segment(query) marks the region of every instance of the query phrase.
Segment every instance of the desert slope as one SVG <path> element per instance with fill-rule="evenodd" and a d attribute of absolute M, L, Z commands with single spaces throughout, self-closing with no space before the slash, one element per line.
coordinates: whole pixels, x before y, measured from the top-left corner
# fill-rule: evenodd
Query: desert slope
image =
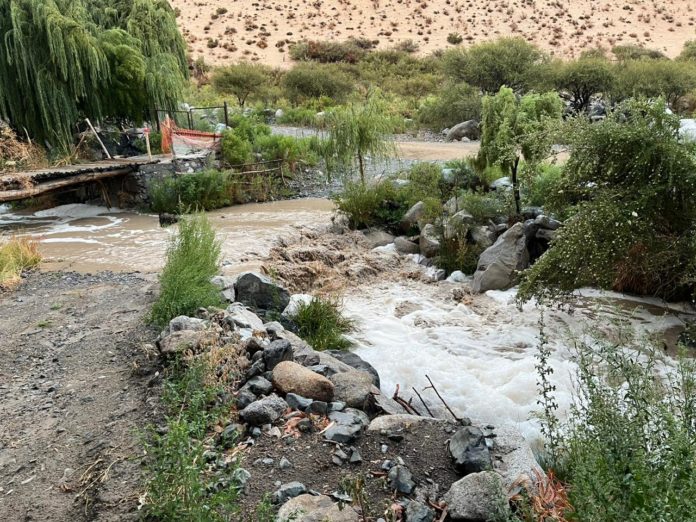
<path fill-rule="evenodd" d="M 412 39 L 418 43 L 421 54 L 447 47 L 447 35 L 453 31 L 461 34 L 466 42 L 478 42 L 502 36 L 522 36 L 557 56 L 572 57 L 589 47 L 633 43 L 659 49 L 672 57 L 678 55 L 685 41 L 696 38 L 696 2 L 692 0 L 518 0 L 512 1 L 456 0 L 208 0 L 170 0 L 179 13 L 179 22 L 194 57 L 204 56 L 209 63 L 228 63 L 244 58 L 278 66 L 288 65 L 287 42 L 305 39 L 342 40 L 352 36 L 379 40 L 379 48 L 389 47 L 403 40 Z M 217 47 L 208 47 L 208 39 L 217 40 Z"/>

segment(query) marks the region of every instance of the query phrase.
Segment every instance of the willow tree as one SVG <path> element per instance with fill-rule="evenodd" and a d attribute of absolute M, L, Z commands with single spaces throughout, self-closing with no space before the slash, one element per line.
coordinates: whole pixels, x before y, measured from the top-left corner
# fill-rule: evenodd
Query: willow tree
<path fill-rule="evenodd" d="M 167 0 L 0 0 L 0 116 L 19 128 L 26 128 L 30 134 L 59 145 L 68 144 L 75 124 L 82 116 L 97 120 L 110 117 L 141 121 L 149 107 L 176 108 L 187 72 L 185 45 L 176 25 L 175 15 Z"/>

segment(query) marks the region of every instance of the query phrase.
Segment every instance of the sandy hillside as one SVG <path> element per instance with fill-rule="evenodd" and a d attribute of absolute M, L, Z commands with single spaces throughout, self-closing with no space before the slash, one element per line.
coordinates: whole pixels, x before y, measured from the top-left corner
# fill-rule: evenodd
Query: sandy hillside
<path fill-rule="evenodd" d="M 696 2 L 692 0 L 517 0 L 511 1 L 453 0 L 171 0 L 172 5 L 180 11 L 179 21 L 194 57 L 203 55 L 209 63 L 226 63 L 245 58 L 279 66 L 288 65 L 287 43 L 304 39 L 342 40 L 355 35 L 377 40 L 381 48 L 392 46 L 403 40 L 412 39 L 419 44 L 421 54 L 449 46 L 446 40 L 449 33 L 457 32 L 465 38 L 464 42 L 477 42 L 502 36 L 521 35 L 556 55 L 569 57 L 598 44 L 608 47 L 620 43 L 641 44 L 662 50 L 671 57 L 677 55 L 685 41 L 696 38 Z M 209 40 L 217 41 L 217 47 L 209 47 Z"/>

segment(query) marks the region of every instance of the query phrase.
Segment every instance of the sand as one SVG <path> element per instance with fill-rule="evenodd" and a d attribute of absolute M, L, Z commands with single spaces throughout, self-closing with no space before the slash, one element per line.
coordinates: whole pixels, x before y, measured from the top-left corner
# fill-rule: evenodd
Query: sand
<path fill-rule="evenodd" d="M 518 0 L 514 1 L 454 0 L 207 0 L 170 0 L 179 13 L 179 22 L 194 58 L 202 56 L 211 64 L 231 63 L 244 59 L 287 68 L 292 64 L 288 54 L 288 43 L 305 39 L 342 40 L 352 37 L 363 37 L 379 41 L 378 48 L 389 48 L 409 38 L 418 43 L 420 55 L 448 47 L 447 35 L 454 32 L 463 36 L 465 45 L 507 36 L 522 36 L 555 56 L 572 58 L 586 49 L 601 46 L 609 48 L 617 44 L 637 44 L 660 50 L 671 57 L 678 55 L 685 41 L 696 38 L 696 2 L 692 0 Z M 208 40 L 217 42 L 216 47 L 209 47 Z"/>

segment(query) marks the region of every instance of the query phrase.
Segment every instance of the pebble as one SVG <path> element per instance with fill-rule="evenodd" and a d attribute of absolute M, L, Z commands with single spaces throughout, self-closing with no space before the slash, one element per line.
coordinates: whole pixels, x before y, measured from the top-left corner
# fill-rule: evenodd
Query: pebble
<path fill-rule="evenodd" d="M 288 459 L 284 457 L 283 456 L 279 462 L 279 468 L 282 470 L 286 470 L 292 467 L 292 465 Z"/>

